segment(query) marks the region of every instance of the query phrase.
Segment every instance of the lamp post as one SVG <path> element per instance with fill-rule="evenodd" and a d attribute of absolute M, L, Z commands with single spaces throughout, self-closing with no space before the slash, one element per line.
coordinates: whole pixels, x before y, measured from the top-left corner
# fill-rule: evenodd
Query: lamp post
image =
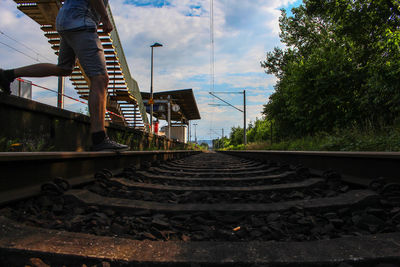
<path fill-rule="evenodd" d="M 151 78 L 150 95 L 150 101 L 149 99 L 150 107 L 150 130 L 152 134 L 153 132 L 153 106 L 154 102 L 153 95 L 153 51 L 154 47 L 162 47 L 163 45 L 159 43 L 155 43 L 149 47 L 151 47 Z"/>

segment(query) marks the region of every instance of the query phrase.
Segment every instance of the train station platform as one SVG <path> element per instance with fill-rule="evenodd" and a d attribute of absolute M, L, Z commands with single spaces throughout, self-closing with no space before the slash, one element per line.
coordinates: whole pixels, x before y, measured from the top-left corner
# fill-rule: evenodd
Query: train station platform
<path fill-rule="evenodd" d="M 0 120 L 2 124 L 0 128 L 0 150 L 5 151 L 88 151 L 91 145 L 90 134 L 90 121 L 88 116 L 41 103 L 27 99 L 11 95 L 0 94 Z M 145 150 L 154 149 L 165 150 L 179 148 L 184 148 L 184 144 L 140 130 L 110 122 L 106 122 L 106 127 L 108 134 L 112 139 L 122 143 L 130 145 L 132 150 Z"/>

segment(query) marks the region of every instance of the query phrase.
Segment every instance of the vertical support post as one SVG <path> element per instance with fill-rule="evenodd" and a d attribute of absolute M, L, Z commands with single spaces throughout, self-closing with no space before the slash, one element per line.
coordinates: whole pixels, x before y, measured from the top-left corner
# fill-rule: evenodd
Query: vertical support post
<path fill-rule="evenodd" d="M 243 114 L 244 112 L 244 145 L 248 144 L 247 143 L 246 128 L 246 90 L 243 90 L 244 100 L 244 107 L 243 112 L 244 110 Z"/>
<path fill-rule="evenodd" d="M 197 144 L 197 126 L 198 124 L 197 123 L 192 125 L 196 126 L 195 127 L 195 144 Z"/>
<path fill-rule="evenodd" d="M 137 107 L 138 106 L 134 105 L 134 110 L 133 114 L 134 112 L 133 126 L 134 130 L 136 127 L 136 121 L 137 123 L 136 118 L 136 113 L 137 115 L 136 111 L 137 113 L 136 109 L 137 111 Z"/>
<path fill-rule="evenodd" d="M 18 80 L 18 95 L 20 98 L 22 93 L 21 90 L 21 82 L 22 81 Z"/>
<path fill-rule="evenodd" d="M 190 120 L 188 120 L 188 143 L 192 142 L 191 141 L 191 133 Z"/>
<path fill-rule="evenodd" d="M 224 138 L 224 129 L 222 127 L 222 138 Z"/>
<path fill-rule="evenodd" d="M 168 119 L 167 117 L 168 123 L 168 139 L 172 138 L 171 137 L 171 133 L 170 135 L 171 131 L 171 102 L 170 98 L 171 98 L 169 94 L 168 96 Z"/>
<path fill-rule="evenodd" d="M 64 109 L 64 79 L 66 79 L 62 76 L 59 76 L 58 79 L 58 90 L 57 107 L 63 109 Z"/>
<path fill-rule="evenodd" d="M 182 142 L 185 143 L 185 134 L 184 121 L 182 116 L 181 118 L 181 125 L 182 133 L 181 133 L 183 138 Z"/>
<path fill-rule="evenodd" d="M 272 122 L 271 120 L 270 129 L 270 134 L 271 146 L 273 142 L 273 127 Z"/>

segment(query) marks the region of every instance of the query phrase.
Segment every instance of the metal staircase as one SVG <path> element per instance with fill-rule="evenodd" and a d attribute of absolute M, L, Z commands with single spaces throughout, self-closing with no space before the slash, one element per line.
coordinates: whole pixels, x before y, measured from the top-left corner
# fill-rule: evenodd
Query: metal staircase
<path fill-rule="evenodd" d="M 118 124 L 130 127 L 139 128 L 149 131 L 149 124 L 145 109 L 137 82 L 132 77 L 130 73 L 110 7 L 109 5 L 107 10 L 114 29 L 110 35 L 103 32 L 100 26 L 98 33 L 104 49 L 109 80 L 107 102 L 107 110 L 106 119 Z M 55 20 L 59 10 L 62 5 L 62 1 L 58 0 L 14 0 L 18 5 L 18 9 L 28 16 L 40 25 L 53 49 L 58 54 L 60 43 L 60 37 L 55 28 Z M 73 85 L 80 97 L 87 100 L 89 95 L 89 82 L 78 62 L 70 78 Z"/>

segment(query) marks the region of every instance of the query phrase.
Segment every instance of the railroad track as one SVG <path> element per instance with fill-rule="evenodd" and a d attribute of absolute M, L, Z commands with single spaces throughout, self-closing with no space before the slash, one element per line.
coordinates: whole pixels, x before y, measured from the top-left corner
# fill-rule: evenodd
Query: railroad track
<path fill-rule="evenodd" d="M 121 155 L 115 160 L 126 164 L 125 168 L 115 162 L 111 164 L 114 168 L 103 168 L 83 183 L 76 183 L 70 188 L 71 179 L 61 179 L 47 180 L 41 185 L 42 193 L 19 201 L 7 197 L 0 208 L 0 266 L 256 266 L 369 266 L 376 267 L 400 266 L 400 185 L 391 182 L 395 177 L 373 179 L 358 177 L 351 181 L 356 172 L 345 175 L 329 169 L 316 171 L 298 164 L 299 155 L 295 154 L 297 164 L 273 161 L 258 155 L 256 160 L 219 153 L 202 153 L 167 161 L 165 155 L 158 156 L 148 155 L 149 159 L 132 165 Z M 108 162 L 112 154 L 90 155 L 95 161 Z M 393 155 L 386 168 L 397 160 L 398 155 Z M 51 157 L 42 156 L 42 162 L 49 162 Z M 15 193 L 26 191 L 12 187 Z"/>

